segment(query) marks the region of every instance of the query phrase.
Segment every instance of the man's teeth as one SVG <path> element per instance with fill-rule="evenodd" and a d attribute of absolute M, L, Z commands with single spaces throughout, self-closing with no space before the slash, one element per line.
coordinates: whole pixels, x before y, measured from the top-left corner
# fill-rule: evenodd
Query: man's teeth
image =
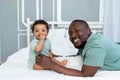
<path fill-rule="evenodd" d="M 80 39 L 75 39 L 74 42 L 76 42 Z"/>

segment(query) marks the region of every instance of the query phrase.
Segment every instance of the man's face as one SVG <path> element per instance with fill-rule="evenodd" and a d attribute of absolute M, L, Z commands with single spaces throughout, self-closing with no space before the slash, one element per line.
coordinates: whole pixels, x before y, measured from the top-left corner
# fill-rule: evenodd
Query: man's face
<path fill-rule="evenodd" d="M 86 26 L 84 24 L 80 24 L 76 22 L 75 22 L 71 24 L 69 28 L 69 32 L 70 40 L 76 48 L 84 48 L 84 46 L 90 34 L 90 29 L 83 26 Z"/>

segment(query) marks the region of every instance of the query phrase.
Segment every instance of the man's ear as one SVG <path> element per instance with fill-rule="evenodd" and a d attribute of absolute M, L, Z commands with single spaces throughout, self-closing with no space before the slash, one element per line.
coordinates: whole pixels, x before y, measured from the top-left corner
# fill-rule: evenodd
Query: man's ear
<path fill-rule="evenodd" d="M 87 30 L 88 34 L 91 34 L 91 29 L 89 27 Z"/>

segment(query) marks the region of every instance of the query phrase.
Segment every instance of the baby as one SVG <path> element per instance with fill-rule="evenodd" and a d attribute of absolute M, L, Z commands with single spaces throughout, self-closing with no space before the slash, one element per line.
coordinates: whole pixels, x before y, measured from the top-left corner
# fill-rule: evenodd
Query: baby
<path fill-rule="evenodd" d="M 56 60 L 54 57 L 53 53 L 51 49 L 51 45 L 49 39 L 46 37 L 49 31 L 48 23 L 46 21 L 42 20 L 36 20 L 32 26 L 32 28 L 31 29 L 35 38 L 31 41 L 30 48 L 30 52 L 28 64 L 28 67 L 33 69 L 36 70 L 41 70 L 45 69 L 43 68 L 39 65 L 38 66 L 35 62 L 35 59 L 36 55 L 41 54 L 45 54 L 43 55 L 49 56 L 53 59 L 52 60 L 58 64 L 63 65 L 61 66 L 65 66 L 67 62 L 67 60 L 65 60 L 61 61 L 61 62 Z"/>

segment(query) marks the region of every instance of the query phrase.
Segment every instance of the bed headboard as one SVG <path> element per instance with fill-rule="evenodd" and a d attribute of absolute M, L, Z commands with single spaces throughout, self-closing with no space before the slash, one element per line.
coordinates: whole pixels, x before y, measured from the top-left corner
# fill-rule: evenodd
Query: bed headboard
<path fill-rule="evenodd" d="M 48 38 L 51 40 L 51 43 L 53 43 L 53 44 L 58 46 L 59 44 L 57 44 L 62 42 L 66 43 L 69 42 L 68 44 L 70 44 L 70 45 L 68 45 L 66 44 L 66 46 L 72 47 L 72 44 L 69 42 L 69 37 L 67 32 L 67 29 L 68 29 L 69 25 L 71 22 L 62 21 L 61 17 L 62 18 L 62 12 L 61 12 L 62 10 L 61 10 L 62 8 L 61 8 L 61 5 L 62 3 L 61 3 L 62 0 L 58 0 L 56 1 L 56 0 L 52 0 L 52 6 L 51 6 L 52 7 L 52 20 L 51 21 L 47 21 L 51 27 L 49 34 L 48 34 Z M 25 0 L 17 0 L 18 3 L 18 9 L 21 4 L 21 8 L 20 9 L 21 9 L 21 16 L 22 17 L 21 20 L 22 20 L 22 24 L 27 28 L 27 46 L 29 46 L 30 45 L 30 35 L 31 35 L 31 32 L 30 32 L 30 26 L 35 21 L 31 20 L 31 18 L 28 17 L 28 18 L 26 18 L 25 13 L 26 12 L 26 9 L 25 9 Z M 102 22 L 103 16 L 102 16 L 102 5 L 100 5 L 100 9 L 99 9 L 99 20 L 95 22 L 93 21 L 93 22 L 88 22 L 90 26 L 90 28 L 92 29 L 93 32 L 97 32 L 103 34 L 103 22 Z M 35 11 L 37 11 L 35 12 L 35 18 L 37 21 L 38 19 L 44 19 L 44 16 L 43 16 L 43 9 L 45 9 L 43 8 L 44 5 L 43 5 L 43 0 L 35 0 Z M 54 41 L 54 38 L 57 39 L 57 43 L 55 43 L 56 41 Z M 18 10 L 18 16 L 20 13 L 19 12 L 20 12 L 20 10 Z M 59 36 L 60 35 L 61 37 L 57 37 L 57 38 L 55 38 L 56 36 Z M 61 41 L 58 40 L 59 38 L 62 38 L 60 39 Z M 100 1 L 100 4 L 102 4 L 102 2 Z M 61 31 L 59 34 L 59 31 Z M 60 46 L 63 46 L 60 44 Z M 60 33 L 62 33 L 61 35 Z M 63 35 L 63 33 L 65 34 Z M 20 2 L 22 2 L 20 3 Z M 64 40 L 62 41 L 62 40 Z M 20 42 L 18 41 L 18 42 Z M 56 5 L 56 6 L 55 6 Z M 56 13 L 56 14 L 55 14 Z M 55 37 L 54 36 L 55 36 Z M 58 38 L 58 39 L 57 39 Z M 19 39 L 18 40 L 19 40 Z M 59 42 L 58 42 L 59 41 Z M 65 42 L 66 41 L 66 42 Z M 19 46 L 19 45 L 18 45 Z M 65 46 L 65 45 L 64 45 Z M 18 48 L 19 49 L 19 48 Z"/>
<path fill-rule="evenodd" d="M 73 47 L 72 43 L 69 41 L 68 29 L 70 22 L 61 22 L 63 21 L 57 22 L 49 22 L 48 20 L 48 24 L 52 27 L 51 28 L 48 34 L 48 38 L 50 39 L 52 45 L 53 44 L 55 45 L 53 46 L 64 47 L 62 46 L 67 47 Z M 93 32 L 95 32 L 103 34 L 103 24 L 99 22 L 88 22 L 89 25 Z M 30 18 L 27 18 L 26 23 L 26 25 L 25 25 L 27 28 L 27 46 L 31 45 L 30 44 L 30 37 L 31 33 L 30 26 L 34 21 L 30 21 Z"/>

